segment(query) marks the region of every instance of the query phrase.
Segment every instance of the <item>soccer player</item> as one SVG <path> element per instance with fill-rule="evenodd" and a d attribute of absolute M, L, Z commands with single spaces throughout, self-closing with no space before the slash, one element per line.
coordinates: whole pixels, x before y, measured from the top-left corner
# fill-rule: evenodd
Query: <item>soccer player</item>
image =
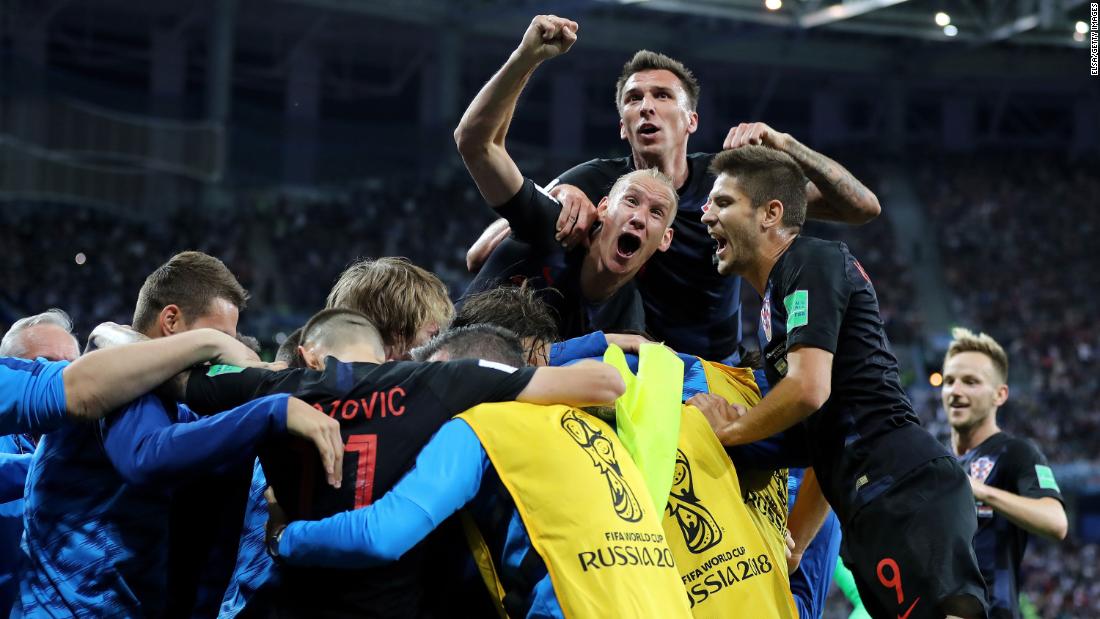
<path fill-rule="evenodd" d="M 973 541 L 979 564 L 991 594 L 991 616 L 997 619 L 1022 617 L 1018 602 L 1019 568 L 1031 534 L 1058 540 L 1066 538 L 1068 524 L 1059 488 L 1043 454 L 1031 442 L 1000 431 L 996 417 L 997 411 L 1008 399 L 1008 358 L 1003 348 L 990 336 L 956 328 L 945 356 L 943 375 L 942 402 L 950 424 L 952 449 L 968 474 L 978 512 L 978 532 Z"/>
<path fill-rule="evenodd" d="M 22 499 L 26 480 L 26 475 L 38 438 L 35 434 L 19 433 L 0 437 L 0 452 L 3 482 L 0 486 L 0 612 L 11 608 L 18 596 L 18 582 L 16 578 L 19 554 L 19 542 L 23 532 L 22 520 L 24 503 Z M 51 309 L 43 313 L 16 320 L 0 342 L 0 357 L 11 357 L 32 360 L 40 357 L 50 361 L 74 361 L 79 355 L 79 345 L 72 333 L 72 321 L 62 309 Z"/>
<path fill-rule="evenodd" d="M 96 424 L 66 426 L 43 437 L 28 473 L 21 573 L 22 610 L 25 617 L 87 614 L 133 616 L 185 611 L 169 603 L 169 544 L 172 486 L 197 475 L 247 460 L 260 440 L 285 433 L 307 438 L 319 448 L 332 483 L 339 483 L 334 471 L 343 460 L 336 423 L 301 401 L 281 395 L 264 398 L 198 421 L 192 413 L 149 393 Z M 237 313 L 244 302 L 244 290 L 219 260 L 197 252 L 184 252 L 156 270 L 143 284 L 134 316 L 134 328 L 148 338 L 181 333 L 164 339 L 187 338 L 189 330 L 212 327 L 228 334 L 236 332 Z M 89 353 L 70 368 L 88 359 L 113 352 L 106 350 Z M 205 522 L 188 522 L 191 531 L 205 531 Z M 156 342 L 133 344 L 133 349 L 153 347 Z M 154 371 L 158 361 L 142 369 Z"/>
<path fill-rule="evenodd" d="M 896 361 L 886 341 L 875 292 L 868 276 L 844 244 L 801 236 L 806 207 L 805 176 L 791 156 L 763 146 L 745 146 L 718 154 L 711 169 L 717 176 L 703 221 L 717 243 L 718 271 L 725 275 L 740 274 L 762 296 L 761 345 L 770 392 L 750 410 L 702 393 L 691 400 L 705 411 L 723 445 L 739 445 L 763 439 L 800 423 L 807 434 L 812 463 L 823 492 L 839 518 L 843 532 L 842 555 L 856 577 L 864 603 L 873 616 L 942 617 L 986 617 L 985 587 L 970 543 L 976 530 L 972 497 L 963 470 L 920 424 L 900 383 Z"/>
<path fill-rule="evenodd" d="M 383 257 L 358 261 L 346 269 L 340 276 L 327 297 L 326 308 L 341 308 L 352 309 L 364 314 L 379 332 L 383 338 L 387 360 L 408 359 L 408 351 L 424 343 L 449 325 L 454 315 L 454 306 L 449 298 L 446 286 L 436 275 L 400 257 Z"/>
<path fill-rule="evenodd" d="M 654 253 L 666 250 L 674 236 L 670 226 L 677 208 L 677 195 L 670 180 L 655 169 L 635 171 L 618 178 L 598 203 L 598 222 L 586 244 L 566 252 L 554 238 L 554 225 L 561 207 L 530 180 L 526 180 L 505 148 L 505 139 L 518 98 L 531 73 L 544 61 L 567 52 L 576 40 L 576 23 L 554 16 L 538 16 L 532 21 L 515 51 L 472 101 L 454 133 L 458 149 L 470 173 L 487 203 L 510 223 L 517 243 L 493 255 L 466 292 L 479 292 L 510 281 L 524 280 L 542 288 L 553 287 L 556 291 L 542 295 L 558 314 L 558 332 L 567 339 L 598 329 L 612 331 L 643 329 L 645 318 L 633 278 Z"/>
<path fill-rule="evenodd" d="M 688 152 L 688 140 L 698 127 L 699 119 L 696 110 L 700 87 L 692 72 L 681 63 L 660 53 L 642 50 L 626 63 L 615 87 L 615 105 L 620 117 L 619 136 L 630 144 L 631 155 L 619 158 L 590 160 L 563 173 L 547 187 L 562 204 L 556 223 L 556 238 L 572 246 L 586 237 L 595 221 L 595 206 L 618 178 L 634 170 L 657 169 L 670 178 L 677 189 L 679 206 L 671 227 L 674 232 L 668 251 L 655 254 L 636 281 L 645 307 L 646 332 L 678 351 L 737 366 L 740 341 L 740 278 L 719 278 L 712 265 L 713 244 L 699 218 L 715 177 L 707 170 L 714 154 Z M 859 224 L 873 219 L 881 212 L 877 197 L 840 164 L 806 147 L 788 134 L 777 131 L 763 123 L 748 123 L 729 129 L 723 149 L 758 143 L 790 154 L 810 178 L 807 186 L 808 217 Z M 498 242 L 506 254 L 515 240 L 504 238 L 503 219 L 494 224 L 468 253 L 468 264 L 479 265 Z"/>
<path fill-rule="evenodd" d="M 519 286 L 501 286 L 466 296 L 451 326 L 460 327 L 481 324 L 490 324 L 504 328 L 519 336 L 527 356 L 527 364 L 533 366 L 548 365 L 551 347 L 558 339 L 557 323 L 550 307 L 537 294 L 531 286 L 523 284 Z"/>
<path fill-rule="evenodd" d="M 614 369 L 597 362 L 569 368 L 520 369 L 477 360 L 427 364 L 401 361 L 385 362 L 387 354 L 383 338 L 362 313 L 345 309 L 330 309 L 317 313 L 302 331 L 300 353 L 308 368 L 274 372 L 252 369 L 220 373 L 191 372 L 186 385 L 186 401 L 198 411 L 223 408 L 267 393 L 293 393 L 340 421 L 347 457 L 343 488 L 337 492 L 324 486 L 324 479 L 311 460 L 290 455 L 278 444 L 260 454 L 266 476 L 280 504 L 292 518 L 317 518 L 367 505 L 390 488 L 413 463 L 418 452 L 437 429 L 454 415 L 482 402 L 519 400 L 534 403 L 569 402 L 579 404 L 612 402 L 622 390 L 622 379 Z M 416 551 L 400 564 L 386 570 L 308 570 L 288 568 L 279 571 L 279 585 L 274 602 L 280 613 L 308 616 L 342 616 L 369 613 L 373 616 L 414 616 L 423 605 L 422 573 L 426 556 Z"/>
<path fill-rule="evenodd" d="M 335 515 L 318 522 L 273 523 L 269 544 L 272 553 L 289 564 L 305 566 L 365 566 L 400 560 L 446 518 L 467 504 L 479 516 L 468 516 L 471 522 L 498 506 L 501 480 L 520 510 L 512 511 L 503 552 L 479 536 L 480 548 L 501 565 L 495 571 L 483 561 L 499 612 L 518 617 L 602 617 L 686 617 L 690 615 L 669 548 L 662 539 L 661 525 L 637 469 L 608 425 L 583 412 L 563 406 L 530 407 L 516 402 L 475 408 L 446 423 L 417 456 L 415 466 L 394 488 L 369 507 Z M 514 334 L 495 326 L 475 325 L 444 332 L 421 351 L 432 359 L 453 359 L 470 355 L 503 364 L 522 364 L 524 353 Z M 539 441 L 539 449 L 526 448 L 530 441 Z M 441 581 L 454 575 L 436 574 Z M 499 597 L 497 587 L 509 589 Z"/>

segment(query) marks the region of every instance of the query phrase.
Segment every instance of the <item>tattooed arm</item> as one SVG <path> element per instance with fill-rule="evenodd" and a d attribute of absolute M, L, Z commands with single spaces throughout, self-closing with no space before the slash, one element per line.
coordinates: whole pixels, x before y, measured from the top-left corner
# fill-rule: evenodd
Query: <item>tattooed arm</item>
<path fill-rule="evenodd" d="M 727 149 L 752 144 L 761 144 L 789 154 L 801 167 L 809 180 L 807 184 L 807 217 L 856 224 L 869 222 L 880 214 L 881 208 L 876 195 L 839 163 L 807 147 L 788 134 L 776 131 L 764 123 L 743 123 L 731 129 L 726 138 L 723 147 Z"/>

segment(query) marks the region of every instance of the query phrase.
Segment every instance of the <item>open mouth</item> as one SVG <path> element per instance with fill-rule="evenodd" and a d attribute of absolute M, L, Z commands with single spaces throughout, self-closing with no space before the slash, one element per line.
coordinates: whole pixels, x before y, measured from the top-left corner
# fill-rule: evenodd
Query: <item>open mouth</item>
<path fill-rule="evenodd" d="M 642 243 L 641 238 L 633 234 L 627 233 L 621 233 L 617 240 L 617 252 L 621 258 L 631 258 L 640 248 Z"/>
<path fill-rule="evenodd" d="M 727 247 L 728 243 L 727 239 L 717 235 L 712 235 L 712 237 L 716 243 L 716 248 L 715 255 L 721 254 L 723 250 Z"/>
<path fill-rule="evenodd" d="M 643 123 L 639 128 L 638 132 L 643 135 L 652 135 L 660 131 L 657 126 L 650 123 Z"/>

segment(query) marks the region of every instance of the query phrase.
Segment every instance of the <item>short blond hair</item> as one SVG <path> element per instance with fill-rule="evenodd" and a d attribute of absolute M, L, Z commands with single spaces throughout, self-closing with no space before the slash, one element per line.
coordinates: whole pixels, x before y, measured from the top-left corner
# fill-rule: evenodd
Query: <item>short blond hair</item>
<path fill-rule="evenodd" d="M 640 179 L 651 179 L 663 185 L 667 190 L 671 198 L 671 207 L 669 220 L 670 224 L 675 217 L 678 207 L 678 194 L 672 178 L 655 168 L 646 168 L 632 171 L 619 177 L 608 192 L 608 201 L 613 203 L 619 194 L 625 191 L 630 184 Z"/>
<path fill-rule="evenodd" d="M 435 322 L 441 331 L 449 325 L 454 315 L 454 308 L 445 285 L 437 276 L 402 257 L 385 257 L 376 259 L 365 259 L 352 264 L 340 276 L 327 297 L 326 308 L 347 308 L 363 313 L 379 331 L 386 345 L 406 350 L 414 341 L 419 331 L 425 326 Z"/>
<path fill-rule="evenodd" d="M 1008 372 L 1008 357 L 1002 346 L 993 338 L 983 332 L 977 334 L 965 328 L 957 327 L 952 329 L 952 340 L 945 355 L 944 363 L 955 355 L 966 352 L 975 352 L 980 353 L 988 357 L 1002 382 L 1007 382 Z"/>

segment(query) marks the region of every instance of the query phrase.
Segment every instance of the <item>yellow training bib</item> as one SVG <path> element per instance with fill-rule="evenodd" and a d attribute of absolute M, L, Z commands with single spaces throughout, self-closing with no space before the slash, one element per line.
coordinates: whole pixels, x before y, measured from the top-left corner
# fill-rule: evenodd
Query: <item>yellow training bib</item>
<path fill-rule="evenodd" d="M 755 521 L 752 510 L 743 501 L 736 471 L 703 415 L 693 406 L 683 405 L 673 486 L 662 524 L 676 560 L 694 617 L 700 618 L 751 617 L 797 619 L 787 577 L 785 550 L 775 548 Z"/>
<path fill-rule="evenodd" d="M 517 507 L 534 548 L 545 562 L 564 616 L 574 618 L 674 618 L 691 616 L 675 561 L 642 476 L 611 428 L 598 418 L 566 406 L 543 406 L 515 403 L 484 404 L 458 415 L 473 428 Z"/>

